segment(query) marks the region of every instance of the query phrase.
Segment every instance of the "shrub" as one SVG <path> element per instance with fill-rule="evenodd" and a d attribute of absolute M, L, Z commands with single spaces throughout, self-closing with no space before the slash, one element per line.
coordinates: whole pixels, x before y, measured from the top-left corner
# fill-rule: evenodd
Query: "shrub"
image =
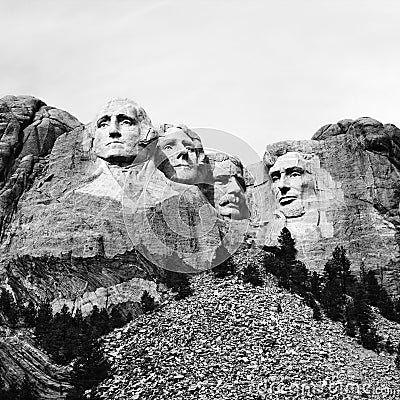
<path fill-rule="evenodd" d="M 154 310 L 155 306 L 155 302 L 153 297 L 149 295 L 150 294 L 146 291 L 143 292 L 141 299 L 141 307 L 144 313 L 145 312 L 149 312 Z"/>

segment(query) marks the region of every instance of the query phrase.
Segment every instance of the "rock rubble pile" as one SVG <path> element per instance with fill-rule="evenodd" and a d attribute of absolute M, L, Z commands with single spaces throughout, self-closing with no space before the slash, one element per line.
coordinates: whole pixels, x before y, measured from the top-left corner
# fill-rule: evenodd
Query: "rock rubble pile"
<path fill-rule="evenodd" d="M 211 274 L 194 277 L 195 295 L 177 302 L 169 301 L 157 311 L 143 315 L 125 327 L 110 333 L 104 340 L 105 353 L 112 365 L 112 376 L 97 389 L 103 399 L 224 399 L 265 399 L 310 398 L 351 399 L 368 399 L 399 398 L 400 372 L 395 368 L 393 357 L 385 353 L 377 354 L 361 347 L 355 339 L 346 336 L 341 325 L 328 320 L 316 321 L 312 320 L 312 312 L 298 296 L 277 287 L 271 279 L 262 289 L 242 284 L 232 277 L 224 280 L 216 279 Z"/>

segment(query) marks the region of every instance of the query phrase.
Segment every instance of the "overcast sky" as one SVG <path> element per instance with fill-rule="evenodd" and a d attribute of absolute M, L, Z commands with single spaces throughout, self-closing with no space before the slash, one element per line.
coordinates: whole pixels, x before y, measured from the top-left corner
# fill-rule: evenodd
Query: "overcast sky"
<path fill-rule="evenodd" d="M 400 3 L 396 1 L 341 0 L 207 1 L 170 1 L 34 0 L 30 1 L 0 0 L 0 50 L 0 95 L 32 94 L 50 105 L 67 110 L 83 122 L 91 120 L 100 106 L 112 97 L 120 96 L 133 98 L 144 107 L 154 122 L 184 123 L 193 128 L 206 127 L 222 130 L 237 136 L 261 156 L 266 144 L 287 139 L 308 139 L 320 126 L 346 118 L 369 116 L 386 123 L 390 122 L 400 126 L 400 50 Z M 212 135 L 207 135 L 206 146 L 220 148 L 220 142 L 212 143 Z M 236 152 L 239 156 L 243 149 L 239 145 Z"/>

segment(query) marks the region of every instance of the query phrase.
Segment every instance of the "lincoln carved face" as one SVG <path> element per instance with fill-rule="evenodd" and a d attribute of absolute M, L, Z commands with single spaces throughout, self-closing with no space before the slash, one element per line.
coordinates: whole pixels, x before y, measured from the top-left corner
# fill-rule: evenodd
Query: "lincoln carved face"
<path fill-rule="evenodd" d="M 305 213 L 305 201 L 314 194 L 314 182 L 310 171 L 307 165 L 307 161 L 300 152 L 289 152 L 279 157 L 269 171 L 272 181 L 272 188 L 279 205 L 278 208 L 288 217 L 299 217 Z"/>
<path fill-rule="evenodd" d="M 158 146 L 164 156 L 164 160 L 159 167 L 168 178 L 176 182 L 193 185 L 203 182 L 202 162 L 204 157 L 204 151 L 199 137 L 187 128 L 183 126 L 171 126 L 166 128 L 159 138 Z"/>
<path fill-rule="evenodd" d="M 242 220 L 250 217 L 250 213 L 246 202 L 245 191 L 246 189 L 243 174 L 243 168 L 239 160 L 221 153 L 207 155 L 213 168 L 214 202 L 215 207 L 221 217 L 237 220 Z"/>
<path fill-rule="evenodd" d="M 135 103 L 126 99 L 117 99 L 109 102 L 97 116 L 95 121 L 95 125 L 93 147 L 93 152 L 99 157 L 111 163 L 122 164 L 130 164 L 134 161 L 141 149 L 140 143 L 150 141 L 155 138 L 155 130 L 151 127 L 151 123 L 141 108 Z"/>

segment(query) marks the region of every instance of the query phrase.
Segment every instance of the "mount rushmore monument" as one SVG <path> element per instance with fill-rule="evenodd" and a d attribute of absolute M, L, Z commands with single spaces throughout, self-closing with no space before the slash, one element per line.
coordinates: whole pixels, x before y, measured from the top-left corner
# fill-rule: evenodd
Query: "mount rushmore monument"
<path fill-rule="evenodd" d="M 219 152 L 207 153 L 200 136 L 186 125 L 163 124 L 155 127 L 143 108 L 130 99 L 113 99 L 98 111 L 93 121 L 85 125 L 66 112 L 50 107 L 31 96 L 7 96 L 0 101 L 0 205 L 0 216 L 2 281 L 17 297 L 37 299 L 50 298 L 54 305 L 67 303 L 72 309 L 78 307 L 89 310 L 94 304 L 112 306 L 114 302 L 132 301 L 132 294 L 145 289 L 157 296 L 157 289 L 153 279 L 165 269 L 182 272 L 197 272 L 212 268 L 227 259 L 247 236 L 256 245 L 267 250 L 275 246 L 282 228 L 287 227 L 296 240 L 300 258 L 313 270 L 320 271 L 336 245 L 345 245 L 355 270 L 363 263 L 367 269 L 380 270 L 386 285 L 393 294 L 399 292 L 399 155 L 400 131 L 392 124 L 383 125 L 372 119 L 345 120 L 321 128 L 310 140 L 267 143 L 262 163 L 245 168 L 236 156 Z"/>
<path fill-rule="evenodd" d="M 141 106 L 129 99 L 114 99 L 107 102 L 90 123 L 83 124 L 67 112 L 46 105 L 42 100 L 29 96 L 6 96 L 0 100 L 0 287 L 10 293 L 15 302 L 39 304 L 48 301 L 54 314 L 66 307 L 74 314 L 90 315 L 95 308 L 110 311 L 116 309 L 126 314 L 137 311 L 144 293 L 158 302 L 165 290 L 167 272 L 196 273 L 211 269 L 227 260 L 244 243 L 256 252 L 270 253 L 276 249 L 281 231 L 285 226 L 295 239 L 299 257 L 310 270 L 321 272 L 336 246 L 341 245 L 347 249 L 353 271 L 358 271 L 361 266 L 379 273 L 383 285 L 394 297 L 400 294 L 399 210 L 400 130 L 392 124 L 384 125 L 373 119 L 344 120 L 322 127 L 308 140 L 267 143 L 262 162 L 244 166 L 239 158 L 220 149 L 209 152 L 203 145 L 201 136 L 188 126 L 164 123 L 156 127 Z M 48 356 L 27 337 L 4 334 L 0 350 L 0 366 L 19 378 L 26 372 L 35 377 L 37 388 L 46 398 L 55 398 L 69 387 L 67 372 L 54 366 Z M 14 351 L 19 342 L 19 353 Z"/>

